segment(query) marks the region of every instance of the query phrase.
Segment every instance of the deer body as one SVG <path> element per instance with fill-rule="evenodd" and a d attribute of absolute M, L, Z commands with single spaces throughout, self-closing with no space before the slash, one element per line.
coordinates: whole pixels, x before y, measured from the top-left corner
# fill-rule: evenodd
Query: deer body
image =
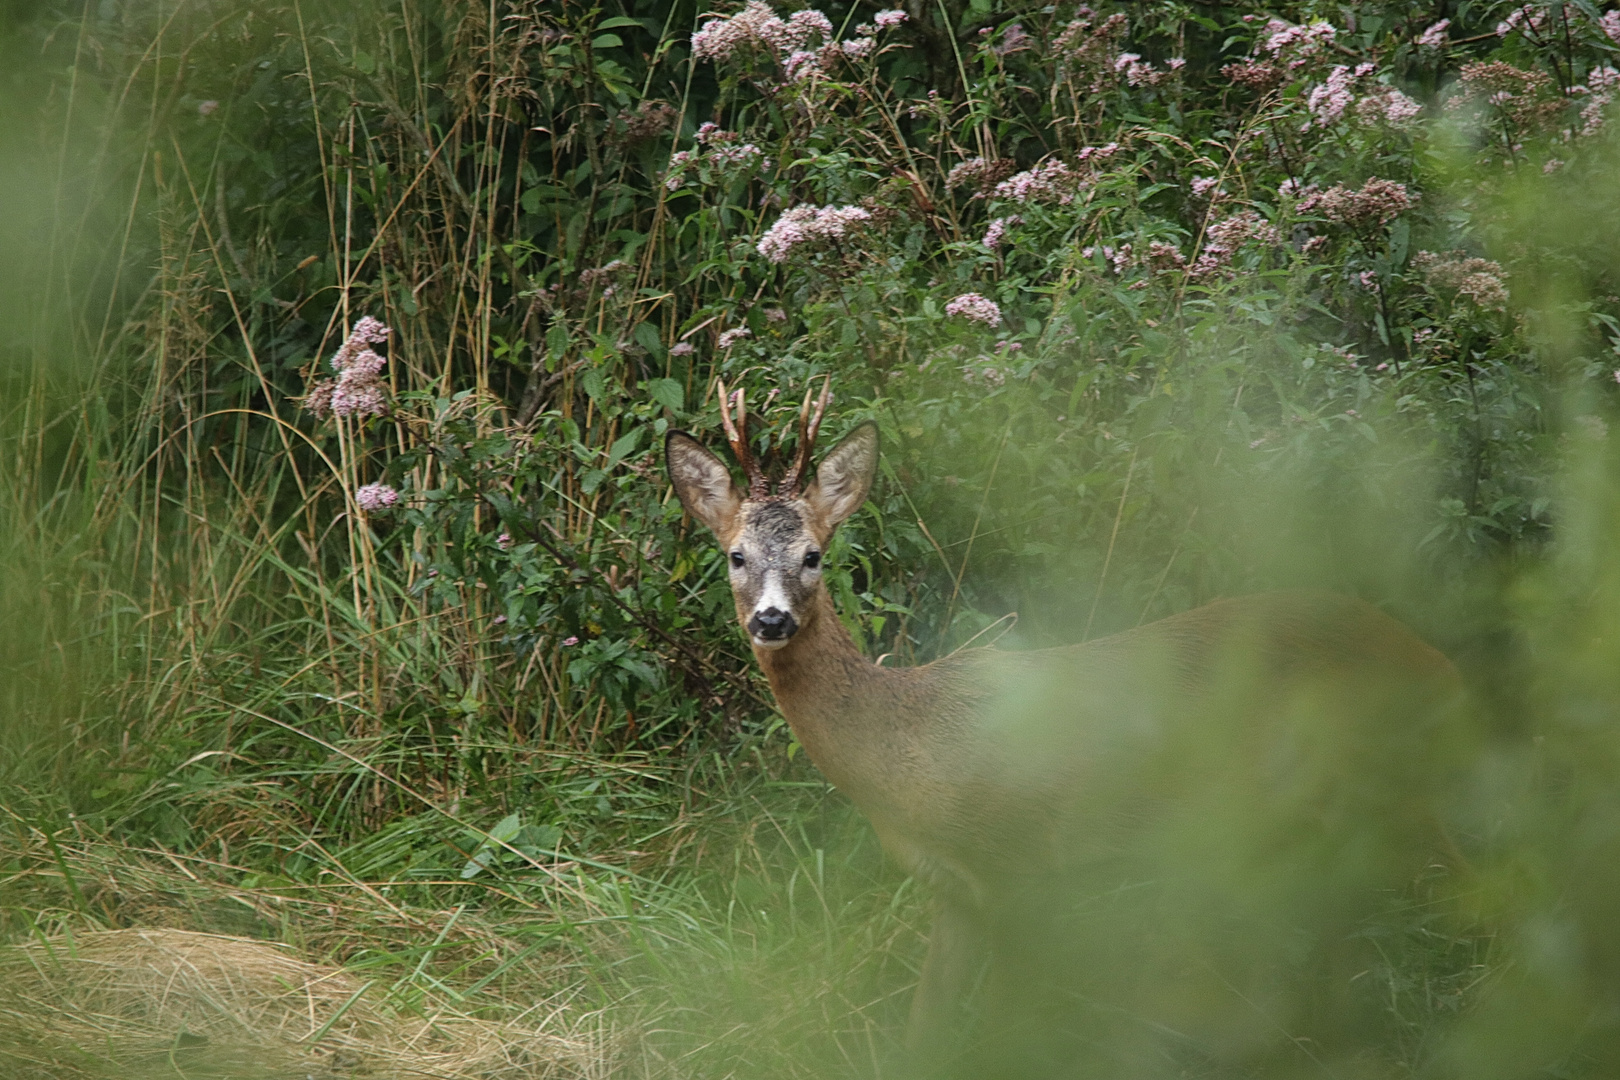
<path fill-rule="evenodd" d="M 796 474 L 783 493 L 771 494 L 726 412 L 727 430 L 751 481 L 747 492 L 733 484 L 727 467 L 687 435 L 672 432 L 667 447 L 671 477 L 685 506 L 715 532 L 728 556 L 737 611 L 783 714 L 814 764 L 866 814 L 887 851 L 935 889 L 938 911 L 906 1041 L 920 1052 L 953 1039 L 956 1004 L 988 953 L 999 951 L 1020 900 L 1058 882 L 1083 881 L 1087 868 L 1153 851 L 1155 872 L 1218 835 L 1234 837 L 1232 859 L 1280 859 L 1320 880 L 1327 907 L 1369 882 L 1354 853 L 1368 845 L 1365 820 L 1380 819 L 1376 841 L 1394 849 L 1409 841 L 1436 711 L 1458 682 L 1450 662 L 1395 620 L 1359 600 L 1327 593 L 1276 593 L 1225 600 L 1085 644 L 1021 653 L 973 649 L 915 668 L 888 669 L 866 660 L 842 624 L 820 579 L 820 557 L 835 527 L 864 502 L 878 458 L 875 427 L 864 424 L 829 453 L 812 484 L 804 485 L 814 433 L 806 402 Z M 1354 842 L 1303 840 L 1277 823 L 1311 821 L 1309 836 L 1354 837 Z M 1393 782 L 1358 783 L 1370 773 Z"/>

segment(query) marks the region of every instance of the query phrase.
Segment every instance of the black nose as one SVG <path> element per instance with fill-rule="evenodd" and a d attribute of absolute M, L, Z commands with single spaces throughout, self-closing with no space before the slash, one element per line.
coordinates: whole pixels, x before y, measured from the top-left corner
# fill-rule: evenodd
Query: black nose
<path fill-rule="evenodd" d="M 771 607 L 753 614 L 747 625 L 750 634 L 762 640 L 787 640 L 797 631 L 798 625 L 791 613 L 785 612 L 775 607 Z"/>

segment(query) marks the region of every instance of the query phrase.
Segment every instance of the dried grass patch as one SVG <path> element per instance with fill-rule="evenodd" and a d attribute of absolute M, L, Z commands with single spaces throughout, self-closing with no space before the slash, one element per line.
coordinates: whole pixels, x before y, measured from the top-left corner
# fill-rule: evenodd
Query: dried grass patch
<path fill-rule="evenodd" d="M 378 1002 L 379 991 L 341 968 L 302 961 L 284 947 L 256 940 L 171 929 L 141 928 L 66 935 L 0 950 L 0 1074 L 19 1077 L 185 1077 L 254 1080 L 316 1080 L 352 1076 L 478 1080 L 600 1077 L 607 1074 L 606 1039 L 601 1029 L 539 1007 L 514 1020 L 492 1021 L 438 1009 L 424 1018 L 399 1016 Z"/>

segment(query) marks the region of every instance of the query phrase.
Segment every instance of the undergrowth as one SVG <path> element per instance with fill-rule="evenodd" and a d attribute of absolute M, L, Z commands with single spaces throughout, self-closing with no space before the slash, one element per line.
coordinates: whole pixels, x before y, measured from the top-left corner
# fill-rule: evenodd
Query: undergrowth
<path fill-rule="evenodd" d="M 1097 10 L 1006 2 L 704 12 L 685 2 L 106 3 L 5 13 L 3 293 L 0 574 L 0 936 L 13 942 L 100 927 L 170 925 L 280 939 L 378 980 L 394 1010 L 423 994 L 493 1015 L 541 998 L 612 1018 L 602 1067 L 669 1075 L 882 1074 L 921 953 L 927 898 L 884 864 L 866 828 L 802 759 L 735 629 L 722 561 L 669 494 L 658 453 L 672 426 L 715 440 L 717 379 L 747 389 L 762 452 L 822 375 L 837 394 L 829 427 L 876 419 L 886 444 L 879 488 L 826 554 L 834 600 L 869 654 L 920 663 L 970 643 L 1022 648 L 1094 637 L 1241 591 L 1302 585 L 1355 592 L 1388 607 L 1458 658 L 1476 689 L 1483 751 L 1466 828 L 1481 872 L 1468 919 L 1440 918 L 1422 887 L 1397 902 L 1382 979 L 1399 1034 L 1369 1075 L 1583 1075 L 1611 1058 L 1609 907 L 1607 810 L 1614 671 L 1609 417 L 1617 387 L 1612 116 L 1620 17 L 1592 5 L 1154 4 Z"/>

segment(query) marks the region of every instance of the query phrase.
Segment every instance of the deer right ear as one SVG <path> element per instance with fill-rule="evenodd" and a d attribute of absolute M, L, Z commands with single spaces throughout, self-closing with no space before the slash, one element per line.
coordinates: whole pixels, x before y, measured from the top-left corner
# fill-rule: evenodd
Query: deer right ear
<path fill-rule="evenodd" d="M 685 509 L 718 536 L 724 537 L 733 522 L 742 501 L 741 495 L 733 482 L 729 468 L 688 433 L 671 430 L 666 437 L 666 464 L 669 477 Z"/>

